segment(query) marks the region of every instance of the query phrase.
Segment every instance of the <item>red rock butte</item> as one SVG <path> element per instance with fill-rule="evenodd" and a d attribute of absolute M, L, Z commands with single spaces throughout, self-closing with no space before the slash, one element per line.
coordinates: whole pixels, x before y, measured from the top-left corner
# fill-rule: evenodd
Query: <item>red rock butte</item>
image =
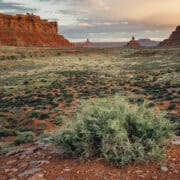
<path fill-rule="evenodd" d="M 87 39 L 87 40 L 83 45 L 83 47 L 92 47 L 93 45 L 93 43 L 89 41 L 89 39 Z"/>
<path fill-rule="evenodd" d="M 137 48 L 142 47 L 140 43 L 138 41 L 137 42 L 133 36 L 132 39 L 132 40 L 127 43 L 126 46 L 126 47 L 133 48 Z"/>
<path fill-rule="evenodd" d="M 180 47 L 180 26 L 177 26 L 175 31 L 173 32 L 172 33 L 169 38 L 163 41 L 159 44 L 159 46 L 164 47 Z"/>
<path fill-rule="evenodd" d="M 58 34 L 58 26 L 57 22 L 48 22 L 48 20 L 43 20 L 38 16 L 36 16 L 32 14 L 27 13 L 26 15 L 21 14 L 13 15 L 9 15 L 0 13 L 0 45 L 5 46 L 37 46 L 58 47 L 73 47 L 74 45 L 64 38 L 64 36 Z"/>

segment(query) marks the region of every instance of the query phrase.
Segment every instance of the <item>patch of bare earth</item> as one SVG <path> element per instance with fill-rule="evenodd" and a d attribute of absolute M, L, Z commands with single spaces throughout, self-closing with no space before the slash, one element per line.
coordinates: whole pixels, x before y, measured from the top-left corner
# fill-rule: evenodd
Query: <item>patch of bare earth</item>
<path fill-rule="evenodd" d="M 85 161 L 74 160 L 70 159 L 62 159 L 51 146 L 43 146 L 36 144 L 30 144 L 25 146 L 23 150 L 14 154 L 6 156 L 0 156 L 0 180 L 6 180 L 14 178 L 14 180 L 17 179 L 23 180 L 28 179 L 28 180 L 33 179 L 39 180 L 43 179 L 50 180 L 59 180 L 57 179 L 66 180 L 101 180 L 105 179 L 112 180 L 121 179 L 130 180 L 143 179 L 148 180 L 152 179 L 163 180 L 178 180 L 180 177 L 180 146 L 176 145 L 173 145 L 168 149 L 166 159 L 162 162 L 152 162 L 145 164 L 131 164 L 127 166 L 123 167 L 115 167 L 108 164 L 102 159 L 97 159 Z"/>

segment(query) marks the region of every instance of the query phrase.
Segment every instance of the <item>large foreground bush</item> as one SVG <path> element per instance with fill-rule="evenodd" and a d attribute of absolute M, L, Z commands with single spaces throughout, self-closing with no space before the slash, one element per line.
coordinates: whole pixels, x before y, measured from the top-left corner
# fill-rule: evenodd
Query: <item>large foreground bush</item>
<path fill-rule="evenodd" d="M 155 113 L 150 109 L 146 108 L 145 103 L 141 106 L 133 106 L 128 104 L 123 98 L 116 97 L 110 100 L 103 99 L 83 104 L 81 111 L 79 111 L 74 119 L 62 129 L 53 136 L 52 140 L 54 145 L 58 148 L 62 155 L 69 157 L 79 157 L 83 158 L 98 157 L 104 157 L 107 161 L 116 165 L 124 165 L 130 162 L 141 162 L 149 160 L 155 160 L 163 157 L 163 141 L 172 134 L 172 126 L 162 113 Z"/>

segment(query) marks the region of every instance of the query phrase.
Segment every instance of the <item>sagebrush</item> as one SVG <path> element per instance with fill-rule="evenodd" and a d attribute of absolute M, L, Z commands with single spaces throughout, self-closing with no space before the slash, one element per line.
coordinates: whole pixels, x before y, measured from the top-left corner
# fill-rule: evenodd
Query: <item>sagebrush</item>
<path fill-rule="evenodd" d="M 131 162 L 141 162 L 151 160 L 156 160 L 163 157 L 164 151 L 164 140 L 172 135 L 173 127 L 171 123 L 165 118 L 165 114 L 158 112 L 154 113 L 152 109 L 147 108 L 145 104 L 139 106 L 129 105 L 124 98 L 117 96 L 112 99 L 103 99 L 97 100 L 83 104 L 81 110 L 77 112 L 77 113 L 73 120 L 55 134 L 52 139 L 53 144 L 58 148 L 62 155 L 69 157 L 79 157 L 83 158 L 100 157 L 104 157 L 109 162 L 116 165 L 124 165 Z"/>

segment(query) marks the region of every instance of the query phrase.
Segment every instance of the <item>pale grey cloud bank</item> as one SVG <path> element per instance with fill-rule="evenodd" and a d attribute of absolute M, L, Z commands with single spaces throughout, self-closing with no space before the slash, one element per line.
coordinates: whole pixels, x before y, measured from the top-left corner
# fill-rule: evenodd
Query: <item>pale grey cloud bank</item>
<path fill-rule="evenodd" d="M 62 33 L 66 36 L 73 41 L 79 41 L 88 38 L 92 39 L 94 41 L 123 41 L 129 39 L 133 34 L 138 38 L 150 38 L 154 39 L 159 40 L 166 38 L 176 25 L 180 24 L 180 1 L 178 0 L 168 0 L 153 0 L 149 1 L 145 0 L 0 0 L 0 12 L 8 13 L 12 14 L 21 13 L 32 12 L 42 17 L 51 20 L 57 20 L 60 26 L 60 33 Z"/>

